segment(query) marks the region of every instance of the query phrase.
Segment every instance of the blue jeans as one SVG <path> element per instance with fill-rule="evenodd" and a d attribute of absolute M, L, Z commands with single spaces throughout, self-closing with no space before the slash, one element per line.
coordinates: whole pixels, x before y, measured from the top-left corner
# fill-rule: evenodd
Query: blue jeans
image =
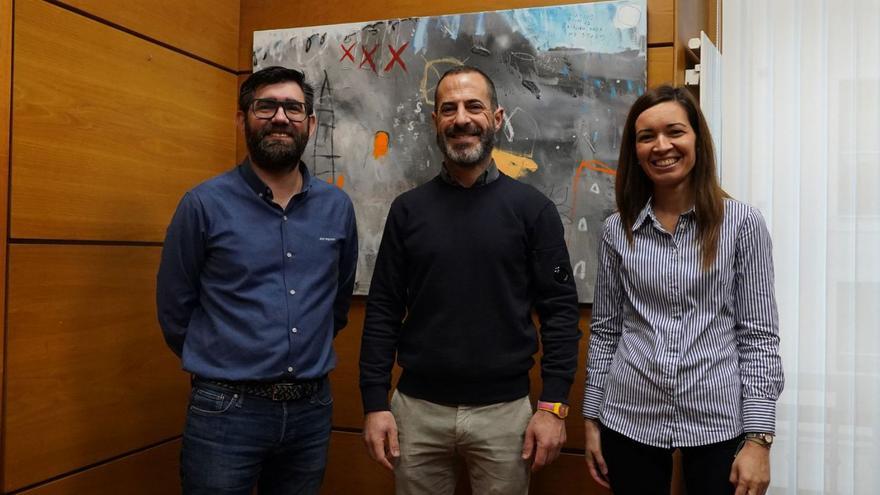
<path fill-rule="evenodd" d="M 324 474 L 331 428 L 332 398 L 329 381 L 326 377 L 314 396 L 296 401 L 275 401 L 243 394 L 196 380 L 193 385 L 183 437 L 181 456 L 181 477 L 183 493 L 187 495 L 250 495 L 255 485 L 260 495 L 285 495 L 318 494 Z"/>

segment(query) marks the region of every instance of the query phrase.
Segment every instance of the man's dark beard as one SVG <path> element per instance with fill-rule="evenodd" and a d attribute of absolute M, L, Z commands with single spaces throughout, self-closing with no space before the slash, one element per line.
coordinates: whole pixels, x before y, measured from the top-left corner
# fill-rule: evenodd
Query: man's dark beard
<path fill-rule="evenodd" d="M 246 143 L 252 162 L 267 171 L 280 172 L 291 170 L 298 164 L 308 142 L 309 137 L 307 123 L 305 128 L 300 133 L 294 125 L 277 125 L 269 124 L 261 130 L 256 131 L 251 128 L 250 124 L 246 119 L 245 126 Z M 273 133 L 283 133 L 289 135 L 292 139 L 292 143 L 278 140 L 263 139 Z"/>
<path fill-rule="evenodd" d="M 436 139 L 437 143 L 447 162 L 450 162 L 463 167 L 471 167 L 481 163 L 490 156 L 495 144 L 495 128 L 489 128 L 481 129 L 472 123 L 464 126 L 453 126 L 447 129 L 445 133 L 437 132 Z M 460 134 L 479 135 L 480 140 L 479 145 L 477 150 L 471 149 L 469 153 L 457 150 L 445 140 L 446 138 L 455 136 Z"/>

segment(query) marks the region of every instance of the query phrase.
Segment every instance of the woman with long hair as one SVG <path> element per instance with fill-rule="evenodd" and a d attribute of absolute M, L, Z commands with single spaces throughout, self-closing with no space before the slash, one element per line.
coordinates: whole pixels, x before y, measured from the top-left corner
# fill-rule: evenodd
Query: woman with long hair
<path fill-rule="evenodd" d="M 768 230 L 759 210 L 730 198 L 718 184 L 711 133 L 696 102 L 686 89 L 663 86 L 648 91 L 633 104 L 624 127 L 615 190 L 618 211 L 605 221 L 593 307 L 583 413 L 586 431 L 586 461 L 593 479 L 618 494 L 669 494 L 673 451 L 681 450 L 686 488 L 690 494 L 764 494 L 770 481 L 769 452 L 775 430 L 775 405 L 784 383 L 779 353 L 778 318 L 773 288 L 772 248 Z"/>

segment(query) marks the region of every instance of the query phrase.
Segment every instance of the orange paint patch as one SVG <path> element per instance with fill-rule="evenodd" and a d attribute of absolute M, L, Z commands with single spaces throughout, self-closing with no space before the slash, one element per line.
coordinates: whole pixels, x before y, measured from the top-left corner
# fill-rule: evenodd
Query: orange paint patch
<path fill-rule="evenodd" d="M 380 158 L 386 155 L 388 150 L 389 138 L 389 134 L 384 131 L 376 131 L 374 138 L 374 144 L 373 155 L 374 159 Z"/>
<path fill-rule="evenodd" d="M 344 176 L 340 174 L 335 179 L 335 184 L 339 189 L 343 188 L 344 184 Z M 334 184 L 334 180 L 332 177 L 328 177 L 325 181 L 329 184 Z"/>
<path fill-rule="evenodd" d="M 571 214 L 574 215 L 576 211 L 578 192 L 578 187 L 582 173 L 585 169 L 614 176 L 618 175 L 617 174 L 616 170 L 610 168 L 604 163 L 598 160 L 591 160 L 587 161 L 582 161 L 579 165 L 574 175 L 572 185 L 572 191 Z"/>

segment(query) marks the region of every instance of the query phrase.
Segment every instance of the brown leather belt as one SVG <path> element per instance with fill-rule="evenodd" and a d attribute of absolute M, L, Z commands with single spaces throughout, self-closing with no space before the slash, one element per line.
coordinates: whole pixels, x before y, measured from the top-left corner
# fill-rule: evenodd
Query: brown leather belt
<path fill-rule="evenodd" d="M 265 398 L 275 401 L 283 401 L 298 400 L 308 398 L 316 394 L 324 378 L 292 382 L 265 382 L 243 381 L 231 381 L 215 380 L 195 377 L 193 382 L 211 385 L 249 395 Z"/>

